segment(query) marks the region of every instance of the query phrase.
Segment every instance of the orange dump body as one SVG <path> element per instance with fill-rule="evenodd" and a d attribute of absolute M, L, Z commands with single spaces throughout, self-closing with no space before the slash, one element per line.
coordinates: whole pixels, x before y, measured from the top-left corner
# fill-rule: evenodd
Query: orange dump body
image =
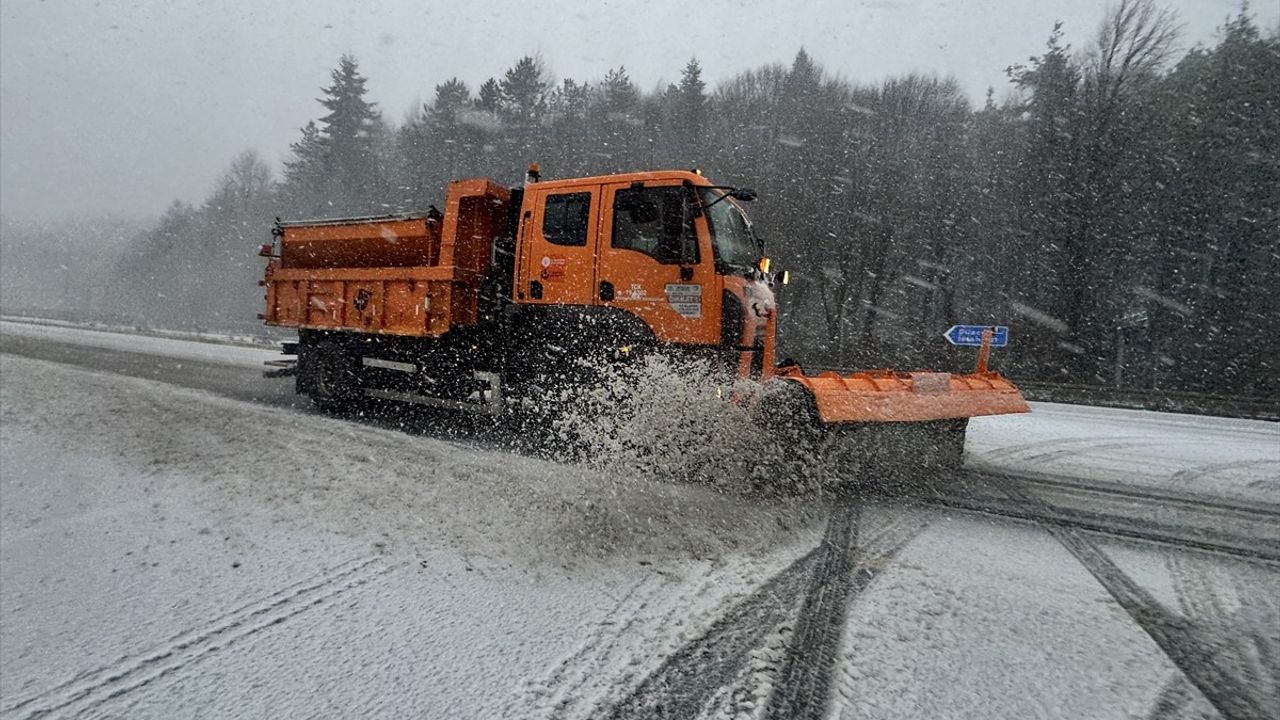
<path fill-rule="evenodd" d="M 269 325 L 316 329 L 344 329 L 412 336 L 440 336 L 454 327 L 477 323 L 479 286 L 488 265 L 491 244 L 502 230 L 510 200 L 510 191 L 484 179 L 451 182 L 444 215 L 394 216 L 280 224 L 277 231 L 281 253 L 268 264 L 264 284 L 268 293 L 264 321 Z"/>

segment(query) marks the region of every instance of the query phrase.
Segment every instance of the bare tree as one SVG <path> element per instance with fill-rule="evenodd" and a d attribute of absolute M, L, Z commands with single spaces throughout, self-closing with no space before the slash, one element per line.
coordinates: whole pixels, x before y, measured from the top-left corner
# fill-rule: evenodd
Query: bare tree
<path fill-rule="evenodd" d="M 1175 51 L 1175 44 L 1180 28 L 1172 11 L 1157 7 L 1152 0 L 1120 0 L 1119 4 L 1112 9 L 1100 27 L 1093 48 L 1087 53 L 1086 74 L 1091 81 L 1086 88 L 1093 91 L 1093 102 L 1107 116 L 1135 86 L 1154 77 Z"/>

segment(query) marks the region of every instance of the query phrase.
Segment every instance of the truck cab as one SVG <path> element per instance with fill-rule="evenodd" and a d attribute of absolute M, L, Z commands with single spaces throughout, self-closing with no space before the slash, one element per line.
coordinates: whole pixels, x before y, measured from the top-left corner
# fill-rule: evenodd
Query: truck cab
<path fill-rule="evenodd" d="M 608 325 L 634 328 L 618 339 L 623 344 L 647 338 L 660 344 L 725 349 L 734 352 L 756 345 L 773 302 L 769 278 L 762 270 L 763 250 L 736 198 L 751 198 L 750 192 L 714 185 L 697 172 L 661 171 L 528 183 L 524 186 L 515 245 L 512 302 L 523 307 L 578 308 L 578 312 L 612 320 Z"/>

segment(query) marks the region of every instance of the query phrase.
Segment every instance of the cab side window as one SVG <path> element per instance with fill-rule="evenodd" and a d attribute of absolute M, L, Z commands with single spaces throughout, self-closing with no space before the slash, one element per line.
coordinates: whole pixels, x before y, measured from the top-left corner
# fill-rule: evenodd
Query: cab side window
<path fill-rule="evenodd" d="M 645 254 L 664 264 L 697 264 L 699 259 L 697 238 L 688 202 L 689 194 L 684 187 L 622 188 L 615 192 L 611 243 L 613 248 L 634 250 Z"/>
<path fill-rule="evenodd" d="M 587 241 L 588 222 L 591 198 L 591 193 L 582 192 L 546 196 L 543 215 L 542 234 L 549 243 L 565 246 L 585 246 Z"/>

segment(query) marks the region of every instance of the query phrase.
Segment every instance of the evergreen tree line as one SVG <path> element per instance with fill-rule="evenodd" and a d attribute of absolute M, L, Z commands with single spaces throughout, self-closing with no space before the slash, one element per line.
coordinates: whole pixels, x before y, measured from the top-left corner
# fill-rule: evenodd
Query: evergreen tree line
<path fill-rule="evenodd" d="M 355 58 L 342 57 L 319 101 L 325 112 L 303 128 L 280 178 L 252 151 L 239 156 L 204 205 L 175 204 L 122 261 L 115 304 L 148 323 L 245 329 L 261 309 L 260 261 L 253 253 L 275 218 L 328 217 L 418 210 L 441 202 L 448 180 L 481 175 L 515 185 L 533 160 L 552 178 L 660 168 L 699 168 L 719 183 L 755 188 L 761 198 L 749 210 L 770 254 L 794 279 L 781 291 L 783 351 L 809 365 L 834 367 L 927 366 L 958 370 L 974 355 L 948 347 L 940 335 L 955 322 L 1011 324 L 1012 342 L 995 359 L 1014 378 L 1267 396 L 1280 394 L 1280 39 L 1260 32 L 1245 9 L 1223 26 L 1218 43 L 1175 56 L 1176 20 L 1147 0 L 1122 0 L 1085 48 L 1073 51 L 1056 25 L 1042 53 L 1007 69 L 1010 89 L 999 102 L 993 89 L 976 109 L 953 79 L 913 73 L 866 85 L 833 77 L 802 49 L 790 65 L 764 65 L 708 89 L 696 58 L 686 62 L 678 83 L 642 91 L 621 66 L 597 80 L 553 79 L 538 57 L 529 56 L 474 89 L 456 78 L 435 86 L 434 97 L 396 126 L 370 101 Z"/>

